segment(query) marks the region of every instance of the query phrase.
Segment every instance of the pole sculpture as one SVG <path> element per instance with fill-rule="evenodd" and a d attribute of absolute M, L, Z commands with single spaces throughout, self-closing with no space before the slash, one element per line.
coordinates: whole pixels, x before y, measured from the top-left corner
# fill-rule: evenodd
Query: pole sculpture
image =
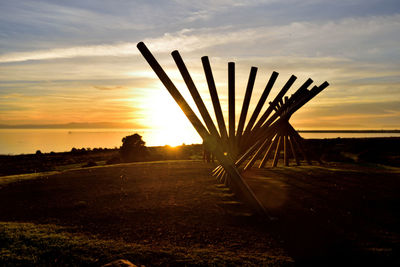
<path fill-rule="evenodd" d="M 281 150 L 283 150 L 285 166 L 289 166 L 289 148 L 297 164 L 301 164 L 296 149 L 303 155 L 305 161 L 312 164 L 302 144 L 302 139 L 289 122 L 292 115 L 299 109 L 329 85 L 325 82 L 308 90 L 313 81 L 309 78 L 291 97 L 285 95 L 297 78 L 293 74 L 258 120 L 257 119 L 279 74 L 274 70 L 247 124 L 245 124 L 257 71 L 256 67 L 251 68 L 237 129 L 235 134 L 235 63 L 228 62 L 228 117 L 229 127 L 227 131 L 209 59 L 205 56 L 201 58 L 217 122 L 217 126 L 213 121 L 178 51 L 174 50 L 171 54 L 200 113 L 205 125 L 201 121 L 194 112 L 144 43 L 140 42 L 136 45 L 141 53 L 202 138 L 206 149 L 214 154 L 220 165 L 213 170 L 213 175 L 217 177 L 218 181 L 225 183 L 237 196 L 247 203 L 257 212 L 268 216 L 267 211 L 243 178 L 241 173 L 249 169 L 260 159 L 259 168 L 264 167 L 271 154 L 275 149 L 272 167 L 277 166 Z"/>

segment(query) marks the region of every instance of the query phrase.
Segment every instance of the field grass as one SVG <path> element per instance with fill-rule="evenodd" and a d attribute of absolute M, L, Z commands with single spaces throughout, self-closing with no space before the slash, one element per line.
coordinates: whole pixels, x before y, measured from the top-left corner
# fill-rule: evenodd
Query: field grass
<path fill-rule="evenodd" d="M 276 243 L 269 234 L 258 231 L 254 225 L 242 230 L 244 224 L 252 221 L 252 212 L 235 199 L 232 193 L 226 188 L 214 182 L 208 174 L 212 166 L 195 161 L 167 161 L 157 162 L 122 164 L 64 171 L 51 175 L 28 175 L 10 178 L 4 177 L 0 181 L 6 181 L 0 190 L 0 199 L 1 240 L 1 260 L 3 264 L 40 265 L 96 265 L 120 258 L 128 259 L 136 264 L 181 266 L 196 265 L 236 266 L 240 264 L 251 266 L 268 265 L 290 265 L 292 261 L 278 246 L 269 243 Z M 252 241 L 261 248 L 255 249 L 247 248 L 242 251 L 240 247 Z M 5 198 L 13 205 L 4 205 Z M 245 240 L 249 233 L 253 238 Z"/>
<path fill-rule="evenodd" d="M 25 180 L 30 180 L 38 178 L 41 178 L 45 176 L 52 175 L 58 173 L 57 171 L 52 171 L 50 172 L 32 173 L 26 174 L 12 175 L 0 177 L 0 187 L 8 184 L 17 182 L 21 182 Z"/>
<path fill-rule="evenodd" d="M 195 161 L 175 161 L 135 163 L 93 167 L 52 173 L 4 177 L 0 178 L 0 265 L 72 266 L 81 265 L 97 266 L 121 258 L 129 260 L 137 265 L 156 266 L 287 266 L 293 265 L 342 266 L 346 265 L 395 266 L 400 263 L 398 252 L 400 241 L 400 212 L 398 208 L 400 197 L 400 169 L 395 167 L 334 163 L 318 166 L 280 167 L 272 169 L 254 170 L 245 173 L 244 177 L 264 205 L 277 220 L 271 221 L 256 215 L 243 203 L 239 202 L 229 189 L 218 183 L 209 175 L 213 165 Z"/>
<path fill-rule="evenodd" d="M 142 264 L 148 266 L 156 265 L 169 266 L 236 266 L 240 265 L 247 266 L 260 265 L 276 266 L 289 265 L 290 262 L 287 257 L 272 257 L 261 253 L 245 256 L 223 250 L 219 251 L 212 249 L 193 249 L 175 246 L 158 248 L 150 245 L 141 245 L 112 240 L 104 240 L 91 236 L 80 234 L 72 234 L 67 228 L 54 225 L 44 225 L 29 223 L 19 223 L 1 222 L 0 227 L 0 241 L 1 245 L 0 256 L 0 263 L 9 266 L 99 266 L 118 259 L 126 259 L 138 265 Z"/>

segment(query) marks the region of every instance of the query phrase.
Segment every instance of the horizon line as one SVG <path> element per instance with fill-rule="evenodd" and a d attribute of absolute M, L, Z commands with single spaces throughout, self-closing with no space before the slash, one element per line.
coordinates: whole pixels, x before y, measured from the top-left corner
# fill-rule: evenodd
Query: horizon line
<path fill-rule="evenodd" d="M 27 129 L 25 130 L 34 129 L 75 129 L 121 129 L 133 131 L 141 131 L 152 130 L 148 128 L 141 128 L 132 130 L 136 127 L 128 127 L 120 123 L 107 122 L 89 123 L 86 122 L 82 123 L 70 122 L 72 123 L 58 124 L 24 124 L 14 125 L 4 124 L 0 124 L 0 129 Z M 301 129 L 296 132 L 309 133 L 400 133 L 400 129 L 317 129 L 309 130 Z"/>

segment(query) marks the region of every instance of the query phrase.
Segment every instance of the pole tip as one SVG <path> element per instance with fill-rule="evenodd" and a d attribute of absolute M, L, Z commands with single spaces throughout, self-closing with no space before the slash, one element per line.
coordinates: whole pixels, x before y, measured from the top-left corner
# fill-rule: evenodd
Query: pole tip
<path fill-rule="evenodd" d="M 139 48 L 139 49 L 147 46 L 143 43 L 145 42 L 140 41 L 142 42 L 137 43 L 137 48 Z"/>
<path fill-rule="evenodd" d="M 324 83 L 320 85 L 320 87 L 324 87 L 324 88 L 330 85 L 326 80 Z"/>

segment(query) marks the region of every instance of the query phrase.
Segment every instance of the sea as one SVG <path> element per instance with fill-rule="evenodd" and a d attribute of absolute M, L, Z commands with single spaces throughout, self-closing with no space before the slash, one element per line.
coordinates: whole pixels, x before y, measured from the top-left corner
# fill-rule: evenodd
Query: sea
<path fill-rule="evenodd" d="M 126 129 L 43 129 L 0 129 L 0 155 L 32 154 L 39 150 L 43 153 L 71 151 L 72 148 L 116 148 L 121 146 L 123 137 L 137 133 Z M 142 136 L 146 132 L 141 132 Z"/>
<path fill-rule="evenodd" d="M 146 137 L 152 136 L 151 130 L 144 130 L 134 131 L 126 129 L 36 129 L 0 129 L 0 155 L 32 154 L 39 150 L 43 153 L 56 152 L 62 152 L 69 151 L 73 148 L 119 148 L 122 144 L 122 138 L 135 133 L 139 133 L 149 146 L 160 145 L 166 145 L 153 140 L 149 142 Z M 319 139 L 328 138 L 344 138 L 389 137 L 400 137 L 400 133 L 358 133 L 338 132 L 320 133 L 300 132 L 300 135 L 305 138 Z"/>

